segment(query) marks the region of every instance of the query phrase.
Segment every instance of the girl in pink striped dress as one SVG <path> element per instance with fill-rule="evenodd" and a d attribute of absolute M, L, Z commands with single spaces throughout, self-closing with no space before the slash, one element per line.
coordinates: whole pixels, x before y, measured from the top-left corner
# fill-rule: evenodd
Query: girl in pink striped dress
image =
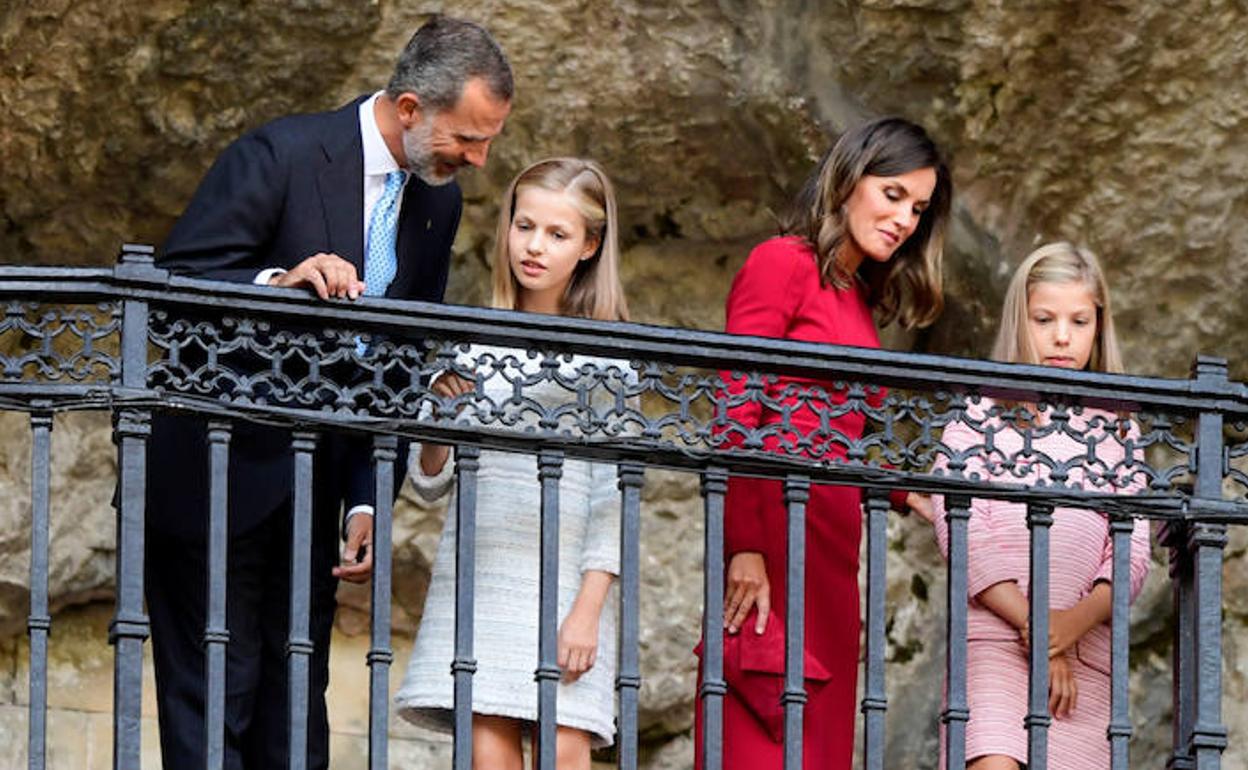
<path fill-rule="evenodd" d="M 966 756 L 971 770 L 1017 770 L 1027 759 L 1027 651 L 1029 535 L 1024 504 L 974 498 L 968 528 L 968 699 L 970 711 Z M 1095 511 L 1058 507 L 1050 531 L 1050 692 L 1049 767 L 1055 770 L 1087 770 L 1109 766 L 1110 639 L 1112 547 L 1107 517 Z M 1122 372 L 1104 276 L 1094 255 L 1065 242 L 1040 247 L 1020 265 L 1007 291 L 1001 327 L 993 351 L 993 359 L 1108 372 Z M 1133 493 L 1141 486 L 1142 475 L 1124 465 L 1125 447 L 1138 431 L 1124 416 L 1093 408 L 1067 408 L 1065 428 L 1052 409 L 1023 404 L 1011 411 L 1022 419 L 1005 416 L 986 398 L 968 407 L 966 420 L 949 424 L 941 440 L 953 453 L 979 446 L 965 471 L 1015 484 L 1047 483 L 1051 466 L 1034 453 L 1022 454 L 1025 433 L 1031 433 L 1031 448 L 1058 464 L 1089 454 L 1089 440 L 1094 441 L 1095 463 L 1079 458 L 1066 482 L 1103 492 Z M 1147 573 L 1150 558 L 1148 522 L 1138 519 L 1131 535 L 1130 590 L 1133 601 Z M 941 551 L 948 556 L 948 531 L 942 497 L 934 497 L 931 513 Z M 992 430 L 992 446 L 984 450 L 986 427 Z"/>

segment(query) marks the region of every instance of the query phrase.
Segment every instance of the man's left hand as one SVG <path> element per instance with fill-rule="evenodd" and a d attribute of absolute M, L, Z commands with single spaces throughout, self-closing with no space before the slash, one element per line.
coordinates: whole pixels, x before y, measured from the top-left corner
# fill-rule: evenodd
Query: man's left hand
<path fill-rule="evenodd" d="M 373 516 L 365 513 L 360 513 L 350 517 L 347 523 L 346 541 L 342 556 L 342 565 L 333 568 L 333 576 L 349 582 L 364 583 L 370 579 L 373 565 L 372 541 L 373 537 Z"/>

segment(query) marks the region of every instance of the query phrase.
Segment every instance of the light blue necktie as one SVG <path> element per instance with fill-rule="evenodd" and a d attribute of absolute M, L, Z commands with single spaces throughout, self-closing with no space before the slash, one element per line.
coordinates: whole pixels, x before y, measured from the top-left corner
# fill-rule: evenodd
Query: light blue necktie
<path fill-rule="evenodd" d="M 401 169 L 387 173 L 383 194 L 374 207 L 370 218 L 368 243 L 365 250 L 364 269 L 365 294 L 371 296 L 383 296 L 397 273 L 396 247 L 398 204 L 405 180 L 405 174 Z"/>
<path fill-rule="evenodd" d="M 370 217 L 367 243 L 364 260 L 365 296 L 383 296 L 396 275 L 397 267 L 396 249 L 398 206 L 406 175 L 402 170 L 387 173 L 383 194 L 374 207 Z M 357 337 L 356 351 L 362 357 L 368 353 L 371 346 Z"/>

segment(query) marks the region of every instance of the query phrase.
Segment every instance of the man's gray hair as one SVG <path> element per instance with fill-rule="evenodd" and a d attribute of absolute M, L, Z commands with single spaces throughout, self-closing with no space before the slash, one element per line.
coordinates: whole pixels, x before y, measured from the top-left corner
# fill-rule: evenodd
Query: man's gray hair
<path fill-rule="evenodd" d="M 475 78 L 483 79 L 494 97 L 502 101 L 511 101 L 514 88 L 512 72 L 506 57 L 498 44 L 483 27 L 468 21 L 436 15 L 416 31 L 401 53 L 394 73 L 386 89 L 388 95 L 393 99 L 406 92 L 414 93 L 420 100 L 423 108 L 437 111 L 452 108 L 458 101 L 468 80 Z"/>

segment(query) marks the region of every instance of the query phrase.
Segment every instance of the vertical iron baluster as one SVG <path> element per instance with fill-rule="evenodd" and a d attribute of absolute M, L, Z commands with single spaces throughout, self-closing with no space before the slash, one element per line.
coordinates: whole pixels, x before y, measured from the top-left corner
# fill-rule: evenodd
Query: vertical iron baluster
<path fill-rule="evenodd" d="M 129 770 L 140 766 L 143 646 L 150 628 L 143 606 L 146 458 L 151 418 L 150 410 L 127 408 L 116 412 L 115 440 L 119 447 L 119 505 L 117 515 L 116 597 L 115 614 L 109 628 L 109 641 L 115 648 L 113 762 L 114 770 Z M 149 324 L 149 307 L 146 301 L 125 298 L 122 313 L 120 385 L 137 390 L 146 388 Z M 152 269 L 154 249 L 144 245 L 124 244 L 115 274 L 129 280 L 158 279 L 165 273 Z"/>
<path fill-rule="evenodd" d="M 477 484 L 480 450 L 477 446 L 461 445 L 455 449 L 456 475 L 456 555 L 455 648 L 451 671 L 454 681 L 454 728 L 453 765 L 456 770 L 472 770 L 472 685 L 477 666 L 474 656 L 473 634 L 475 607 L 475 541 Z"/>
<path fill-rule="evenodd" d="M 317 433 L 308 431 L 293 432 L 294 467 L 290 581 L 289 634 L 286 653 L 288 660 L 289 770 L 305 770 L 307 763 L 310 665 L 314 647 L 310 635 L 310 602 L 311 580 L 313 455 L 318 442 Z"/>
<path fill-rule="evenodd" d="M 1221 633 L 1222 611 L 1221 586 L 1223 551 L 1227 543 L 1226 525 L 1197 523 L 1189 530 L 1189 547 L 1192 553 L 1195 613 L 1194 720 L 1189 751 L 1197 770 L 1214 770 L 1220 767 L 1221 754 L 1227 745 L 1227 730 L 1221 719 L 1221 678 L 1222 656 Z"/>
<path fill-rule="evenodd" d="M 948 563 L 946 631 L 947 639 L 946 662 L 946 707 L 941 719 L 946 727 L 945 759 L 948 770 L 964 770 L 966 763 L 966 726 L 970 716 L 967 694 L 968 616 L 968 532 L 971 500 L 967 495 L 945 495 L 946 520 L 948 527 Z"/>
<path fill-rule="evenodd" d="M 226 659 L 229 637 L 227 622 L 228 472 L 228 464 L 232 427 L 227 421 L 211 421 L 208 426 L 210 495 L 209 500 L 207 598 L 207 614 L 204 635 L 206 663 L 205 739 L 205 754 L 209 770 L 220 770 L 224 763 L 224 732 Z"/>
<path fill-rule="evenodd" d="M 886 582 L 888 490 L 871 488 L 866 490 L 867 544 L 867 605 L 866 609 L 867 643 L 865 662 L 865 686 L 861 709 L 864 719 L 864 766 L 870 770 L 884 770 L 885 717 L 887 706 L 885 682 L 886 620 Z"/>
<path fill-rule="evenodd" d="M 804 686 L 804 656 L 806 537 L 806 504 L 809 498 L 810 481 L 807 476 L 790 475 L 785 478 L 784 493 L 787 511 L 786 576 L 786 627 L 784 691 L 781 698 L 784 709 L 784 770 L 800 770 L 803 765 L 803 713 L 807 696 Z"/>
<path fill-rule="evenodd" d="M 1189 752 L 1191 732 L 1194 722 L 1195 609 L 1192 561 L 1187 545 L 1190 525 L 1182 519 L 1172 519 L 1162 526 L 1159 542 L 1170 550 L 1169 576 L 1172 586 L 1172 604 L 1174 621 L 1172 651 L 1172 750 L 1166 766 L 1170 770 L 1191 770 L 1195 765 Z"/>
<path fill-rule="evenodd" d="M 618 674 L 616 684 L 619 706 L 618 731 L 618 769 L 623 770 L 638 770 L 638 706 L 641 678 L 639 659 L 639 640 L 640 504 L 642 487 L 644 482 L 644 466 L 637 463 L 621 463 L 618 467 L 619 488 L 621 492 L 620 550 L 620 609 Z"/>
<path fill-rule="evenodd" d="M 370 647 L 367 657 L 370 674 L 369 735 L 369 770 L 384 770 L 388 769 L 389 677 L 393 654 L 391 647 L 391 559 L 392 521 L 397 441 L 394 435 L 377 435 L 373 443 L 374 495 L 374 527 L 372 543 L 373 568 L 371 598 Z"/>
<path fill-rule="evenodd" d="M 1112 599 L 1111 630 L 1111 713 L 1107 733 L 1111 751 L 1111 770 L 1128 770 L 1128 743 L 1132 730 L 1129 713 L 1129 625 L 1131 574 L 1131 539 L 1134 523 L 1129 517 L 1114 516 L 1110 523 L 1113 554 L 1111 579 Z"/>
<path fill-rule="evenodd" d="M 539 651 L 539 660 L 535 675 L 538 686 L 538 770 L 556 770 L 557 700 L 557 687 L 561 674 L 557 661 L 557 640 L 559 617 L 558 595 L 559 561 L 559 482 L 561 477 L 564 457 L 562 451 L 542 450 L 538 456 L 539 476 L 541 487 Z"/>
<path fill-rule="evenodd" d="M 41 411 L 30 414 L 32 434 L 30 608 L 27 626 L 30 639 L 28 766 L 33 770 L 43 770 L 46 762 L 47 678 L 48 666 L 48 638 L 51 622 L 49 609 L 50 455 L 53 417 L 51 412 Z"/>
<path fill-rule="evenodd" d="M 1227 745 L 1227 730 L 1221 719 L 1222 613 L 1222 570 L 1223 552 L 1227 543 L 1226 525 L 1198 521 L 1189 532 L 1189 546 L 1192 556 L 1195 609 L 1195 707 L 1190 750 L 1198 770 L 1212 770 L 1220 767 L 1221 754 Z M 1222 413 L 1211 408 L 1199 414 L 1197 425 L 1197 472 L 1191 512 L 1197 518 L 1203 514 L 1206 502 L 1221 502 L 1225 463 Z M 1204 388 L 1222 390 L 1228 383 L 1228 368 L 1226 359 L 1198 355 L 1193 367 L 1193 378 Z"/>
<path fill-rule="evenodd" d="M 1050 530 L 1053 520 L 1053 505 L 1041 502 L 1028 502 L 1027 507 L 1027 521 L 1030 532 L 1029 596 L 1029 683 L 1028 712 L 1024 721 L 1028 734 L 1028 770 L 1047 770 L 1047 731 L 1051 721 L 1048 708 L 1049 694 L 1049 661 L 1048 657 L 1050 588 Z"/>
<path fill-rule="evenodd" d="M 115 647 L 113 756 L 115 770 L 139 767 L 141 749 L 142 663 L 144 640 L 148 637 L 149 625 L 143 610 L 143 577 L 146 456 L 147 440 L 150 433 L 150 413 L 144 410 L 125 409 L 120 411 L 116 428 L 120 444 L 120 504 L 117 529 L 117 595 L 115 616 L 110 625 L 109 640 Z"/>
<path fill-rule="evenodd" d="M 728 474 L 723 468 L 706 468 L 702 477 L 702 491 L 705 501 L 704 570 L 704 593 L 702 683 L 699 696 L 702 700 L 703 718 L 703 764 L 705 770 L 722 770 L 723 701 L 727 688 L 723 675 L 724 555 L 724 500 L 727 488 Z"/>

